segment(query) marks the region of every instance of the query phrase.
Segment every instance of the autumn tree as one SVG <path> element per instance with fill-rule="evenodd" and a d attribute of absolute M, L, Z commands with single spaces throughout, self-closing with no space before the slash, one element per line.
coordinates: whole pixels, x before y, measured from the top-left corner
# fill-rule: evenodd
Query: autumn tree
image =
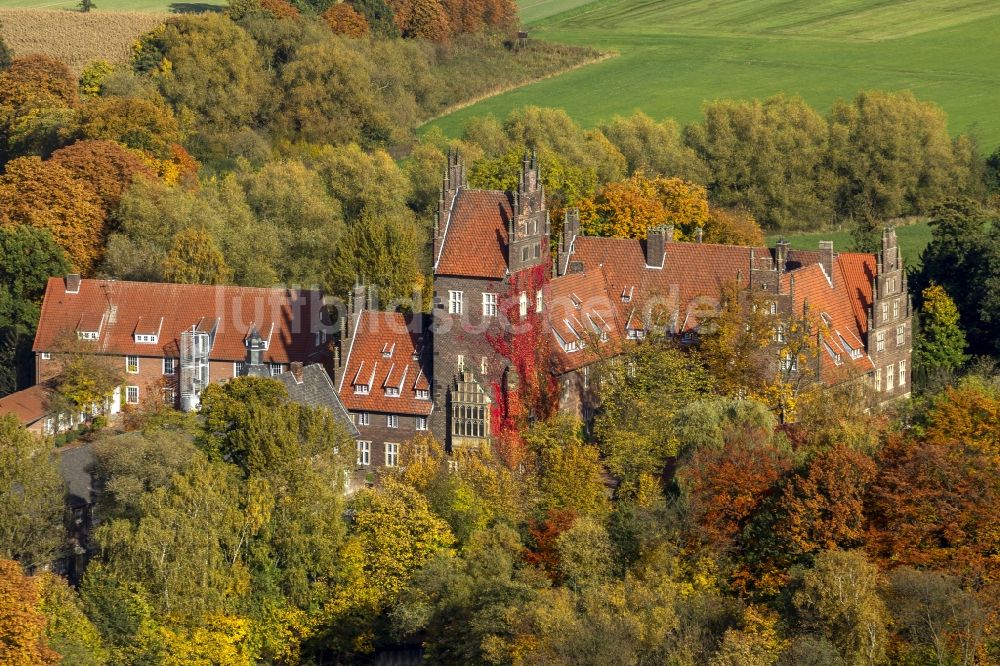
<path fill-rule="evenodd" d="M 883 662 L 886 650 L 888 613 L 885 604 L 879 596 L 880 576 L 878 569 L 859 551 L 829 550 L 817 556 L 814 566 L 800 574 L 798 591 L 794 593 L 794 604 L 803 625 L 818 631 L 835 645 L 846 663 L 861 666 L 872 666 Z"/>
<path fill-rule="evenodd" d="M 569 509 L 580 515 L 605 515 L 609 508 L 602 477 L 602 469 L 597 448 L 582 441 L 580 436 L 581 424 L 564 416 L 556 416 L 547 421 L 535 422 L 522 436 L 530 453 L 534 455 L 534 465 L 537 470 L 539 487 L 543 496 L 542 507 L 546 509 Z"/>
<path fill-rule="evenodd" d="M 341 2 L 333 5 L 323 13 L 321 18 L 335 34 L 353 38 L 363 38 L 369 34 L 369 25 L 363 14 L 358 13 L 348 2 Z"/>
<path fill-rule="evenodd" d="M 381 216 L 366 212 L 360 219 L 354 222 L 344 240 L 338 247 L 333 259 L 328 292 L 336 294 L 348 294 L 359 275 L 378 287 L 381 301 L 387 303 L 396 300 L 409 302 L 414 292 L 423 290 L 423 280 L 418 263 L 420 241 L 416 227 L 409 215 Z"/>
<path fill-rule="evenodd" d="M 876 472 L 875 463 L 867 456 L 840 444 L 828 450 L 815 452 L 803 469 L 788 480 L 776 505 L 777 520 L 773 530 L 781 543 L 780 554 L 789 561 L 825 550 L 858 548 L 864 545 L 866 525 L 863 502 L 868 486 L 874 479 Z"/>
<path fill-rule="evenodd" d="M 62 522 L 64 485 L 58 467 L 58 462 L 50 440 L 40 438 L 24 429 L 12 413 L 0 417 L 0 517 L 0 557 L 17 560 L 26 567 L 33 569 L 49 565 L 64 545 L 65 534 Z"/>
<path fill-rule="evenodd" d="M 399 31 L 395 21 L 392 8 L 386 0 L 354 0 L 351 4 L 356 11 L 364 17 L 373 35 L 391 38 L 399 36 Z"/>
<path fill-rule="evenodd" d="M 656 481 L 669 457 L 676 454 L 678 445 L 673 426 L 673 418 L 680 406 L 710 392 L 713 386 L 710 378 L 694 357 L 657 339 L 630 347 L 615 364 L 606 363 L 601 371 L 601 389 L 602 409 L 595 420 L 594 431 L 609 470 L 623 481 L 620 493 L 635 498 L 658 492 Z"/>
<path fill-rule="evenodd" d="M 42 54 L 33 54 L 14 59 L 8 68 L 0 70 L 0 109 L 7 113 L 54 107 L 75 107 L 78 103 L 77 83 L 68 66 L 62 62 Z"/>
<path fill-rule="evenodd" d="M 94 189 L 101 201 L 103 209 L 108 212 L 117 208 L 125 191 L 138 177 L 155 178 L 155 173 L 136 155 L 115 142 L 104 140 L 85 140 L 76 142 L 54 152 L 49 160 L 69 171 L 79 180 L 87 183 Z"/>
<path fill-rule="evenodd" d="M 2 36 L 0 36 L 0 70 L 8 69 L 13 61 L 13 53 L 6 43 Z"/>
<path fill-rule="evenodd" d="M 972 581 L 993 579 L 997 574 L 996 560 L 991 554 L 998 548 L 998 518 L 994 507 L 999 500 L 997 457 L 958 441 L 939 444 L 893 436 L 878 457 L 879 474 L 869 488 L 864 504 L 869 526 L 868 550 L 874 557 L 900 565 L 935 569 Z"/>
<path fill-rule="evenodd" d="M 36 584 L 39 589 L 41 610 L 46 617 L 46 635 L 49 645 L 63 658 L 63 662 L 81 666 L 101 666 L 107 663 L 108 654 L 104 647 L 98 630 L 85 614 L 82 603 L 75 589 L 69 586 L 65 579 L 52 573 L 44 573 L 36 578 Z"/>
<path fill-rule="evenodd" d="M 53 392 L 49 398 L 51 410 L 58 412 L 85 412 L 91 410 L 95 405 L 101 408 L 112 398 L 114 392 L 121 389 L 124 379 L 124 372 L 119 359 L 109 356 L 94 355 L 92 342 L 77 341 L 72 333 L 65 338 L 58 340 L 53 359 L 58 365 L 59 370 L 54 380 Z"/>
<path fill-rule="evenodd" d="M 19 563 L 8 560 L 0 560 L 0 661 L 11 666 L 40 666 L 60 663 L 62 657 L 50 648 L 45 634 L 46 619 L 40 608 L 40 600 L 36 580 L 24 574 Z"/>
<path fill-rule="evenodd" d="M 703 242 L 710 243 L 749 246 L 763 246 L 765 241 L 762 231 L 756 221 L 750 213 L 744 210 L 726 209 L 711 207 L 708 218 L 704 225 Z"/>
<path fill-rule="evenodd" d="M 114 142 L 135 150 L 144 151 L 158 159 L 170 159 L 172 145 L 181 142 L 183 136 L 173 111 L 162 102 L 139 97 L 107 96 L 90 99 L 80 110 L 78 134 L 82 139 Z"/>
<path fill-rule="evenodd" d="M 641 112 L 625 117 L 617 116 L 600 127 L 607 139 L 625 156 L 629 175 L 641 172 L 655 176 L 677 177 L 699 184 L 705 184 L 709 178 L 706 166 L 692 149 L 684 144 L 679 127 L 675 121 L 668 118 L 659 123 Z"/>
<path fill-rule="evenodd" d="M 685 127 L 685 142 L 709 168 L 708 192 L 714 204 L 747 209 L 765 228 L 795 228 L 819 223 L 830 217 L 831 200 L 823 183 L 830 181 L 826 167 L 827 151 L 827 122 L 800 98 L 777 96 L 764 100 L 737 101 L 723 100 L 710 103 L 704 108 L 704 121 Z"/>
<path fill-rule="evenodd" d="M 102 254 L 105 222 L 100 200 L 90 185 L 77 179 L 71 171 L 55 163 L 43 162 L 36 157 L 24 157 L 9 162 L 4 173 L 0 178 L 0 226 L 25 225 L 48 230 L 75 267 L 82 273 L 88 274 Z"/>
<path fill-rule="evenodd" d="M 402 36 L 412 38 L 420 38 L 438 42 L 445 41 L 450 35 L 449 20 L 444 8 L 439 0 L 387 0 L 392 8 L 395 22 Z"/>
<path fill-rule="evenodd" d="M 668 224 L 673 225 L 679 237 L 693 238 L 697 229 L 704 227 L 709 218 L 709 209 L 705 188 L 676 178 L 655 177 L 650 179 L 640 172 L 623 182 L 608 183 L 597 198 L 591 203 L 586 201 L 580 203 L 581 215 L 581 229 L 592 235 L 603 235 L 627 238 L 645 238 L 650 229 Z"/>
<path fill-rule="evenodd" d="M 186 284 L 224 284 L 230 279 L 231 273 L 222 254 L 211 235 L 206 230 L 190 227 L 177 233 L 163 263 L 162 272 L 165 281 Z"/>
<path fill-rule="evenodd" d="M 61 248 L 57 246 L 48 230 L 19 225 L 10 228 L 0 227 L 0 323 L 0 394 L 5 394 L 32 385 L 35 380 L 31 347 L 40 313 L 41 300 L 49 277 L 69 273 L 69 265 Z"/>
<path fill-rule="evenodd" d="M 965 350 L 967 345 L 964 332 L 960 326 L 958 309 L 943 287 L 933 284 L 923 289 L 919 333 L 913 354 L 915 370 L 927 376 L 943 375 L 947 376 L 959 369 L 965 363 L 966 357 Z"/>
<path fill-rule="evenodd" d="M 963 446 L 990 456 L 1000 457 L 1000 390 L 995 383 L 976 375 L 969 375 L 958 382 L 957 386 L 950 386 L 932 398 L 924 418 L 924 440 L 928 443 L 945 446 Z"/>

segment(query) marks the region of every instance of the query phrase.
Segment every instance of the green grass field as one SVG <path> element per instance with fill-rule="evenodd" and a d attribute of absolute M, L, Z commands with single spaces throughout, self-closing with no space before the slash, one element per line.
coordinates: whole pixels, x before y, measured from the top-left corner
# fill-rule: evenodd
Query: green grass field
<path fill-rule="evenodd" d="M 164 13 L 187 13 L 209 11 L 219 11 L 228 5 L 227 0 L 94 0 L 95 12 L 108 11 L 138 11 Z M 21 8 L 44 9 L 77 9 L 80 0 L 0 0 L 0 8 Z"/>
<path fill-rule="evenodd" d="M 673 117 L 683 122 L 699 119 L 702 105 L 711 99 L 764 97 L 778 93 L 798 94 L 824 113 L 836 98 L 850 98 L 860 89 L 912 90 L 919 98 L 934 101 L 948 111 L 952 132 L 970 132 L 989 150 L 1000 142 L 1000 74 L 995 54 L 1000 44 L 1000 2 L 993 0 L 634 0 L 523 0 L 522 15 L 534 38 L 585 45 L 620 53 L 618 57 L 492 98 L 435 121 L 446 133 L 457 135 L 470 117 L 487 114 L 504 117 L 511 109 L 528 104 L 564 108 L 576 119 L 589 127 L 615 115 L 641 110 L 656 118 Z"/>
<path fill-rule="evenodd" d="M 920 254 L 930 241 L 932 236 L 930 225 L 924 222 L 897 227 L 897 237 L 904 262 L 911 269 L 916 267 L 919 263 Z M 773 246 L 775 241 L 782 237 L 789 241 L 794 249 L 809 250 L 816 250 L 820 240 L 832 240 L 836 251 L 850 251 L 852 247 L 852 239 L 848 230 L 776 235 L 768 236 L 766 240 L 768 246 Z"/>

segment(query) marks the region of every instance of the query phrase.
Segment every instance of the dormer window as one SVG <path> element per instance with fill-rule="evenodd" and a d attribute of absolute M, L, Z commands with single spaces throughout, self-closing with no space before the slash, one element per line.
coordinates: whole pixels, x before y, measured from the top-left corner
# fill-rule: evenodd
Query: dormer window
<path fill-rule="evenodd" d="M 575 294 L 571 294 L 571 301 L 573 305 L 576 310 L 580 310 L 582 307 L 582 302 Z"/>
<path fill-rule="evenodd" d="M 645 338 L 645 331 L 642 329 L 629 329 L 627 332 L 627 338 L 631 340 L 641 340 Z"/>
<path fill-rule="evenodd" d="M 354 387 L 354 393 L 360 395 L 368 395 L 370 392 L 370 385 L 366 384 L 355 384 Z"/>
<path fill-rule="evenodd" d="M 821 313 L 821 318 L 823 322 L 827 327 L 831 327 L 832 325 L 832 320 L 830 316 L 826 313 L 825 312 Z"/>
<path fill-rule="evenodd" d="M 158 342 L 158 335 L 144 334 L 134 334 L 134 341 L 138 344 L 154 344 Z"/>
<path fill-rule="evenodd" d="M 395 343 L 385 343 L 382 348 L 381 352 L 382 358 L 391 358 L 393 354 L 395 347 Z"/>
<path fill-rule="evenodd" d="M 400 391 L 398 387 L 392 386 L 386 386 L 385 389 L 385 396 L 390 397 L 399 397 Z"/>
<path fill-rule="evenodd" d="M 416 389 L 416 398 L 422 400 L 430 400 L 430 391 L 425 389 Z"/>
<path fill-rule="evenodd" d="M 78 339 L 83 340 L 97 340 L 99 337 L 99 331 L 78 331 L 77 333 Z"/>
<path fill-rule="evenodd" d="M 634 287 L 627 287 L 622 290 L 621 296 L 621 301 L 624 303 L 629 303 L 632 301 L 634 292 Z"/>

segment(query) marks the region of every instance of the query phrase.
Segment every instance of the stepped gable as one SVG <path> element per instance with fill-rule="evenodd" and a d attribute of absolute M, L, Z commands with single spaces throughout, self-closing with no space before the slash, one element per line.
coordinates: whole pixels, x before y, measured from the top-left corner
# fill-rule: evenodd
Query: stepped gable
<path fill-rule="evenodd" d="M 441 248 L 434 268 L 435 274 L 484 278 L 502 279 L 508 272 L 508 226 L 514 214 L 510 196 L 506 192 L 460 188 L 457 193 L 445 226 Z"/>
<path fill-rule="evenodd" d="M 599 359 L 620 352 L 624 333 L 620 310 L 614 302 L 615 295 L 609 292 L 609 287 L 602 269 L 591 272 L 570 273 L 554 279 L 549 284 L 547 313 L 550 330 L 553 336 L 552 355 L 553 370 L 559 374 L 578 369 Z"/>
<path fill-rule="evenodd" d="M 156 283 L 89 279 L 49 278 L 33 348 L 34 352 L 53 351 L 68 337 L 86 333 L 95 337 L 82 339 L 95 353 L 127 355 L 177 357 L 180 333 L 195 326 L 204 331 L 216 331 L 210 357 L 214 360 L 243 361 L 246 355 L 245 338 L 254 326 L 268 344 L 264 357 L 266 362 L 285 363 L 296 361 L 322 360 L 325 346 L 321 340 L 323 310 L 321 293 L 317 291 L 226 286 Z M 137 342 L 137 336 L 149 336 L 146 342 Z"/>
<path fill-rule="evenodd" d="M 424 340 L 422 334 L 410 330 L 411 319 L 400 313 L 364 310 L 359 313 L 342 372 L 338 380 L 338 391 L 342 404 L 351 412 L 377 412 L 405 415 L 428 416 L 432 408 L 425 365 Z M 423 392 L 426 397 L 418 397 L 418 391 Z"/>

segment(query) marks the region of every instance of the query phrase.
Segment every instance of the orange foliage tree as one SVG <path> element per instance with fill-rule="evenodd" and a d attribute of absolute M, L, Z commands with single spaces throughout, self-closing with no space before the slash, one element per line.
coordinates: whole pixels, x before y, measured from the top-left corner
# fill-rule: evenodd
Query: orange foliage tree
<path fill-rule="evenodd" d="M 752 215 L 748 211 L 737 209 L 711 208 L 708 219 L 704 227 L 704 242 L 711 243 L 750 246 L 760 246 L 764 244 L 764 234 Z"/>
<path fill-rule="evenodd" d="M 5 172 L 0 178 L 0 225 L 9 226 L 24 224 L 49 230 L 56 242 L 65 252 L 76 270 L 88 274 L 102 253 L 105 218 L 100 199 L 92 187 L 76 178 L 71 171 L 53 162 L 44 162 L 36 157 L 22 157 L 7 163 Z"/>
<path fill-rule="evenodd" d="M 367 20 L 363 15 L 354 10 L 352 6 L 345 1 L 331 6 L 322 14 L 321 18 L 330 28 L 336 34 L 342 35 L 353 38 L 362 38 L 367 36 L 370 30 Z"/>
<path fill-rule="evenodd" d="M 705 187 L 681 179 L 658 176 L 650 178 L 638 172 L 626 180 L 607 184 L 597 197 L 580 202 L 581 227 L 586 234 L 630 238 L 645 238 L 649 229 L 668 224 L 673 224 L 677 238 L 692 238 L 698 228 L 704 227 L 709 219 L 709 208 Z"/>
<path fill-rule="evenodd" d="M 114 142 L 101 140 L 83 140 L 55 151 L 49 161 L 69 171 L 80 180 L 89 184 L 96 192 L 106 212 L 117 207 L 123 195 L 130 185 L 139 177 L 155 178 L 156 174 L 134 153 Z"/>
<path fill-rule="evenodd" d="M 262 10 L 277 19 L 295 19 L 299 18 L 300 14 L 299 10 L 294 6 L 285 0 L 260 0 L 260 6 Z"/>
<path fill-rule="evenodd" d="M 396 24 L 403 37 L 418 38 L 441 42 L 447 40 L 450 33 L 449 18 L 439 0 L 390 0 L 389 4 L 393 11 Z"/>
<path fill-rule="evenodd" d="M 786 546 L 782 549 L 785 556 L 808 555 L 824 550 L 856 548 L 864 544 L 865 528 L 863 499 L 867 488 L 876 474 L 875 463 L 867 456 L 843 445 L 837 445 L 830 449 L 816 453 L 799 473 L 792 476 L 786 485 L 778 503 L 779 518 L 773 531 Z"/>
<path fill-rule="evenodd" d="M 976 586 L 997 584 L 1000 579 L 1000 517 L 1000 460 L 964 443 L 938 444 L 922 440 L 911 441 L 894 434 L 879 455 L 879 473 L 869 489 L 865 504 L 868 521 L 868 550 L 886 564 L 945 570 Z"/>
<path fill-rule="evenodd" d="M 9 666 L 38 666 L 60 663 L 62 657 L 49 648 L 45 635 L 46 619 L 40 608 L 40 595 L 34 579 L 25 575 L 17 562 L 0 559 L 0 663 Z"/>
<path fill-rule="evenodd" d="M 77 81 L 66 64 L 42 54 L 34 54 L 15 59 L 7 69 L 0 71 L 0 107 L 16 111 L 27 108 L 34 109 L 54 107 L 75 107 L 78 102 Z"/>
<path fill-rule="evenodd" d="M 450 23 L 450 29 L 453 34 L 478 32 L 488 28 L 509 29 L 516 24 L 517 16 L 517 6 L 509 0 L 442 0 L 442 4 L 448 16 Z"/>
<path fill-rule="evenodd" d="M 941 445 L 962 444 L 971 446 L 988 455 L 1000 460 L 1000 391 L 979 379 L 971 378 L 960 383 L 958 387 L 949 387 L 937 397 L 927 415 L 926 442 Z"/>

